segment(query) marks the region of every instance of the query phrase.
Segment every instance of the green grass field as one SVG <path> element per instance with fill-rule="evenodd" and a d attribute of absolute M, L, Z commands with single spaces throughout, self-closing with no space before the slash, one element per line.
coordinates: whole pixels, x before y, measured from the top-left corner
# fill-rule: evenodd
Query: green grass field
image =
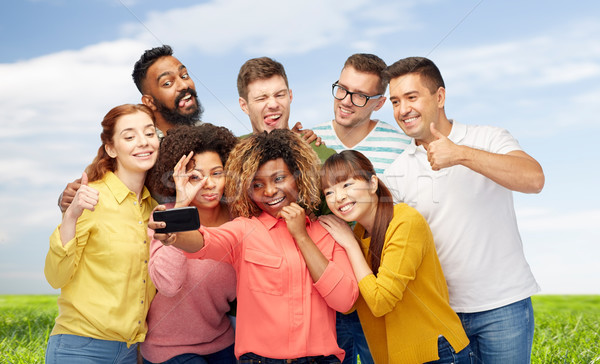
<path fill-rule="evenodd" d="M 573 295 L 561 296 L 533 296 L 536 325 L 532 357 L 532 363 L 600 363 L 600 296 L 577 296 Z M 43 363 L 46 343 L 57 314 L 56 296 L 20 295 L 0 295 L 0 363 Z"/>

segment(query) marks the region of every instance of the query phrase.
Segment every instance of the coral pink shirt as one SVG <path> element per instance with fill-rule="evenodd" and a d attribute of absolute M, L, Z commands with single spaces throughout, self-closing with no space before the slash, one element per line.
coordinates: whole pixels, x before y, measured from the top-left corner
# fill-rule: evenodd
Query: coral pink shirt
<path fill-rule="evenodd" d="M 329 262 L 325 271 L 317 282 L 313 282 L 303 257 L 282 219 L 277 219 L 264 212 L 259 217 L 239 218 L 215 228 L 200 228 L 205 240 L 205 247 L 195 253 L 186 253 L 187 258 L 207 258 L 232 263 L 237 275 L 237 319 L 235 343 L 235 353 L 237 357 L 249 352 L 266 357 L 281 359 L 290 359 L 308 356 L 335 355 L 342 361 L 345 352 L 337 346 L 335 311 L 346 312 L 352 307 L 358 296 L 357 282 L 345 251 L 317 221 L 306 220 L 307 232 Z"/>

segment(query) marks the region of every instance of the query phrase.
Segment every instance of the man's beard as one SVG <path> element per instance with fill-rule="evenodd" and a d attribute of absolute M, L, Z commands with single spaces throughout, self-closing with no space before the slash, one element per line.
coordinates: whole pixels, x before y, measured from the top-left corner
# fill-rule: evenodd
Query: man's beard
<path fill-rule="evenodd" d="M 199 124 L 201 120 L 201 116 L 203 112 L 203 108 L 198 99 L 195 90 L 189 88 L 180 93 L 175 100 L 173 109 L 171 109 L 166 105 L 155 99 L 155 103 L 157 110 L 169 124 L 174 126 L 185 125 L 193 126 Z M 179 101 L 189 93 L 195 100 L 196 102 L 196 109 L 193 113 L 186 115 L 179 113 Z"/>

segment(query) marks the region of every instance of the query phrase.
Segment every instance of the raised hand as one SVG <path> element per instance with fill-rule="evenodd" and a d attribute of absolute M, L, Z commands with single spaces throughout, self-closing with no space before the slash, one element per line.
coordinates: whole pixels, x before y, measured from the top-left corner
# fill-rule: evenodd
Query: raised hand
<path fill-rule="evenodd" d="M 430 123 L 430 130 L 434 138 L 434 141 L 429 143 L 427 147 L 427 154 L 428 160 L 433 170 L 437 171 L 438 170 L 456 165 L 460 162 L 460 155 L 461 147 L 457 145 L 436 129 L 434 125 Z"/>
<path fill-rule="evenodd" d="M 172 245 L 176 240 L 177 237 L 175 233 L 156 233 L 155 230 L 158 229 L 165 228 L 167 224 L 163 221 L 155 221 L 152 217 L 155 211 L 162 211 L 166 210 L 166 206 L 162 205 L 157 205 L 153 210 L 150 219 L 148 223 L 148 235 L 154 239 L 161 241 L 162 244 L 166 246 Z"/>
<path fill-rule="evenodd" d="M 81 179 L 81 184 L 76 193 L 71 203 L 66 210 L 63 216 L 62 223 L 59 229 L 62 244 L 64 246 L 75 237 L 77 219 L 82 215 L 84 210 L 87 209 L 93 211 L 99 200 L 99 192 L 95 189 L 88 186 L 88 179 L 87 174 L 83 171 Z"/>
<path fill-rule="evenodd" d="M 318 218 L 322 225 L 330 234 L 336 242 L 341 245 L 344 249 L 348 250 L 349 248 L 357 246 L 358 242 L 353 232 L 347 222 L 339 218 L 334 215 L 323 215 Z"/>
<path fill-rule="evenodd" d="M 72 202 L 74 198 L 77 191 L 81 185 L 81 177 L 72 182 L 68 183 L 65 189 L 62 193 L 60 197 L 59 206 L 62 212 L 64 213 Z"/>
<path fill-rule="evenodd" d="M 294 132 L 301 134 L 302 138 L 308 143 L 311 144 L 314 140 L 316 146 L 320 146 L 322 143 L 321 137 L 317 136 L 311 129 L 303 129 L 302 123 L 298 122 L 297 122 L 291 130 Z"/>
<path fill-rule="evenodd" d="M 84 209 L 89 209 L 87 210 L 94 211 L 94 206 L 98 203 L 99 197 L 99 192 L 95 189 L 89 186 L 88 185 L 88 179 L 87 175 L 84 171 L 80 180 L 81 183 L 74 196 L 71 203 L 67 209 L 74 219 L 78 218 L 82 214 Z"/>
<path fill-rule="evenodd" d="M 173 174 L 173 178 L 176 188 L 176 200 L 175 207 L 180 207 L 189 206 L 194 199 L 196 195 L 205 184 L 207 180 L 208 176 L 204 177 L 198 171 L 194 170 L 186 171 L 187 166 L 192 158 L 194 153 L 190 152 L 187 156 L 185 155 L 181 157 L 181 158 L 174 168 Z"/>
<path fill-rule="evenodd" d="M 304 209 L 296 203 L 292 202 L 289 206 L 283 207 L 279 214 L 279 216 L 285 220 L 287 225 L 288 230 L 294 239 L 298 240 L 302 237 L 308 236 L 306 229 L 306 214 Z"/>

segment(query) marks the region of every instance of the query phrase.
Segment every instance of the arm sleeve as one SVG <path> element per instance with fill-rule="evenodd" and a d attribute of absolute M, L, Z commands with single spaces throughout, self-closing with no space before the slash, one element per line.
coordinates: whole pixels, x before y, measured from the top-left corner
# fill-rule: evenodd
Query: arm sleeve
<path fill-rule="evenodd" d="M 233 265 L 241 253 L 242 242 L 245 235 L 245 231 L 252 231 L 252 228 L 246 225 L 243 218 L 239 218 L 226 223 L 218 227 L 200 227 L 199 231 L 201 232 L 204 238 L 204 247 L 198 251 L 193 253 L 183 252 L 188 259 L 201 259 L 205 258 L 228 263 Z"/>
<path fill-rule="evenodd" d="M 333 242 L 334 247 L 331 260 L 319 280 L 313 284 L 315 288 L 325 300 L 328 306 L 337 311 L 346 312 L 350 310 L 358 297 L 359 292 L 355 276 L 345 250 L 337 242 Z M 329 239 L 333 240 L 332 236 L 328 235 Z"/>
<path fill-rule="evenodd" d="M 168 297 L 172 297 L 178 293 L 182 287 L 187 275 L 187 260 L 183 251 L 171 246 L 164 246 L 160 241 L 152 239 L 150 250 L 150 257 L 148 269 L 152 281 L 160 293 Z"/>
<path fill-rule="evenodd" d="M 483 135 L 479 135 L 474 139 L 484 141 L 485 145 L 473 147 L 482 149 L 492 153 L 501 154 L 506 154 L 512 151 L 523 150 L 516 139 L 512 136 L 508 130 L 492 126 L 477 126 L 472 129 L 474 134 L 479 134 L 480 133 Z"/>
<path fill-rule="evenodd" d="M 428 239 L 433 244 L 430 230 L 424 218 L 412 208 L 413 213 L 400 217 L 395 215 L 390 224 L 386 233 L 386 240 L 382 253 L 382 259 L 377 276 L 371 274 L 363 278 L 359 283 L 360 292 L 374 316 L 380 317 L 392 311 L 396 304 L 401 300 L 410 281 L 414 280 L 425 253 Z"/>
<path fill-rule="evenodd" d="M 49 284 L 55 289 L 62 288 L 71 280 L 77 269 L 81 256 L 89 238 L 93 220 L 90 210 L 85 210 L 81 216 L 77 219 L 75 237 L 68 242 L 63 247 L 60 235 L 60 224 L 50 236 L 50 242 L 49 250 L 46 257 L 44 269 L 44 273 Z"/>

